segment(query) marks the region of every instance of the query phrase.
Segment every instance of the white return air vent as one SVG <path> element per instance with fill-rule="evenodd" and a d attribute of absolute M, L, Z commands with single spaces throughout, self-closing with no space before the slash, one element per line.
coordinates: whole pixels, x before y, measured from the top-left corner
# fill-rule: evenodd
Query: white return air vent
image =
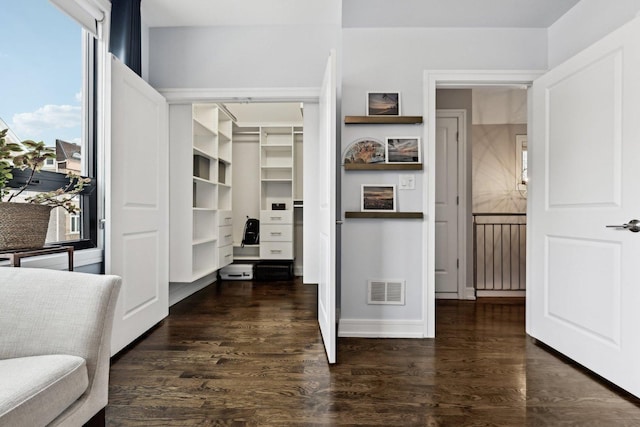
<path fill-rule="evenodd" d="M 405 281 L 401 280 L 372 280 L 374 279 L 368 281 L 368 304 L 405 305 Z"/>

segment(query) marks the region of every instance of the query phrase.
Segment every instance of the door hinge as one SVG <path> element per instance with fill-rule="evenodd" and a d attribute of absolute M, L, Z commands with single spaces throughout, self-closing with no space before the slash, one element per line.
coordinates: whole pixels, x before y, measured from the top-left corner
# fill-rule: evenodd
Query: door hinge
<path fill-rule="evenodd" d="M 459 131 L 457 131 L 456 134 L 456 142 L 459 142 Z"/>
<path fill-rule="evenodd" d="M 456 196 L 456 205 L 459 205 L 459 196 Z"/>
<path fill-rule="evenodd" d="M 459 269 L 460 264 L 459 259 L 458 257 L 456 264 L 456 268 Z"/>

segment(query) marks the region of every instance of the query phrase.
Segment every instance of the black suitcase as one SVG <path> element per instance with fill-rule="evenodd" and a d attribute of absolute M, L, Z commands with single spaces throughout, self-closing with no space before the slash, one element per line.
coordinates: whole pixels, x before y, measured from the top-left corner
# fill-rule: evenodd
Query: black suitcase
<path fill-rule="evenodd" d="M 274 262 L 262 261 L 254 266 L 254 279 L 262 281 L 282 281 L 291 280 L 294 278 L 293 269 L 293 262 L 289 261 L 285 262 Z"/>

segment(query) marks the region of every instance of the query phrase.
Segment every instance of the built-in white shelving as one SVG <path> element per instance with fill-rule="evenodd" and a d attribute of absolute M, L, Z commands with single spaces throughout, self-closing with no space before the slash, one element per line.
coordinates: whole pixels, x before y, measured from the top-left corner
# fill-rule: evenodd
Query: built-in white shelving
<path fill-rule="evenodd" d="M 295 174 L 294 165 L 294 126 L 274 126 L 272 127 L 261 127 L 260 134 L 260 258 L 268 260 L 294 260 L 293 215 L 294 181 Z"/>
<path fill-rule="evenodd" d="M 232 119 L 217 104 L 211 103 L 196 104 L 175 104 L 170 106 L 170 270 L 170 282 L 190 283 L 215 272 L 220 268 L 232 262 L 232 241 L 229 237 L 232 224 L 231 207 L 232 193 Z"/>

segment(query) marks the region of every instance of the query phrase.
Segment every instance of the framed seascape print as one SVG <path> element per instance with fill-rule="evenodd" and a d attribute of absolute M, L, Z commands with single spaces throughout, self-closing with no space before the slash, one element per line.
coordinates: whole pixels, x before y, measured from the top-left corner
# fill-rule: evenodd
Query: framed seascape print
<path fill-rule="evenodd" d="M 421 163 L 421 154 L 420 137 L 388 137 L 386 140 L 386 163 Z"/>
<path fill-rule="evenodd" d="M 396 185 L 382 185 L 362 184 L 361 197 L 361 212 L 396 212 Z"/>
<path fill-rule="evenodd" d="M 385 92 L 380 91 L 376 92 L 367 92 L 367 116 L 400 116 L 400 92 Z"/>
<path fill-rule="evenodd" d="M 386 148 L 384 143 L 378 140 L 371 138 L 363 138 L 355 141 L 350 144 L 345 151 L 343 157 L 343 164 L 363 164 L 384 163 L 386 158 Z"/>

